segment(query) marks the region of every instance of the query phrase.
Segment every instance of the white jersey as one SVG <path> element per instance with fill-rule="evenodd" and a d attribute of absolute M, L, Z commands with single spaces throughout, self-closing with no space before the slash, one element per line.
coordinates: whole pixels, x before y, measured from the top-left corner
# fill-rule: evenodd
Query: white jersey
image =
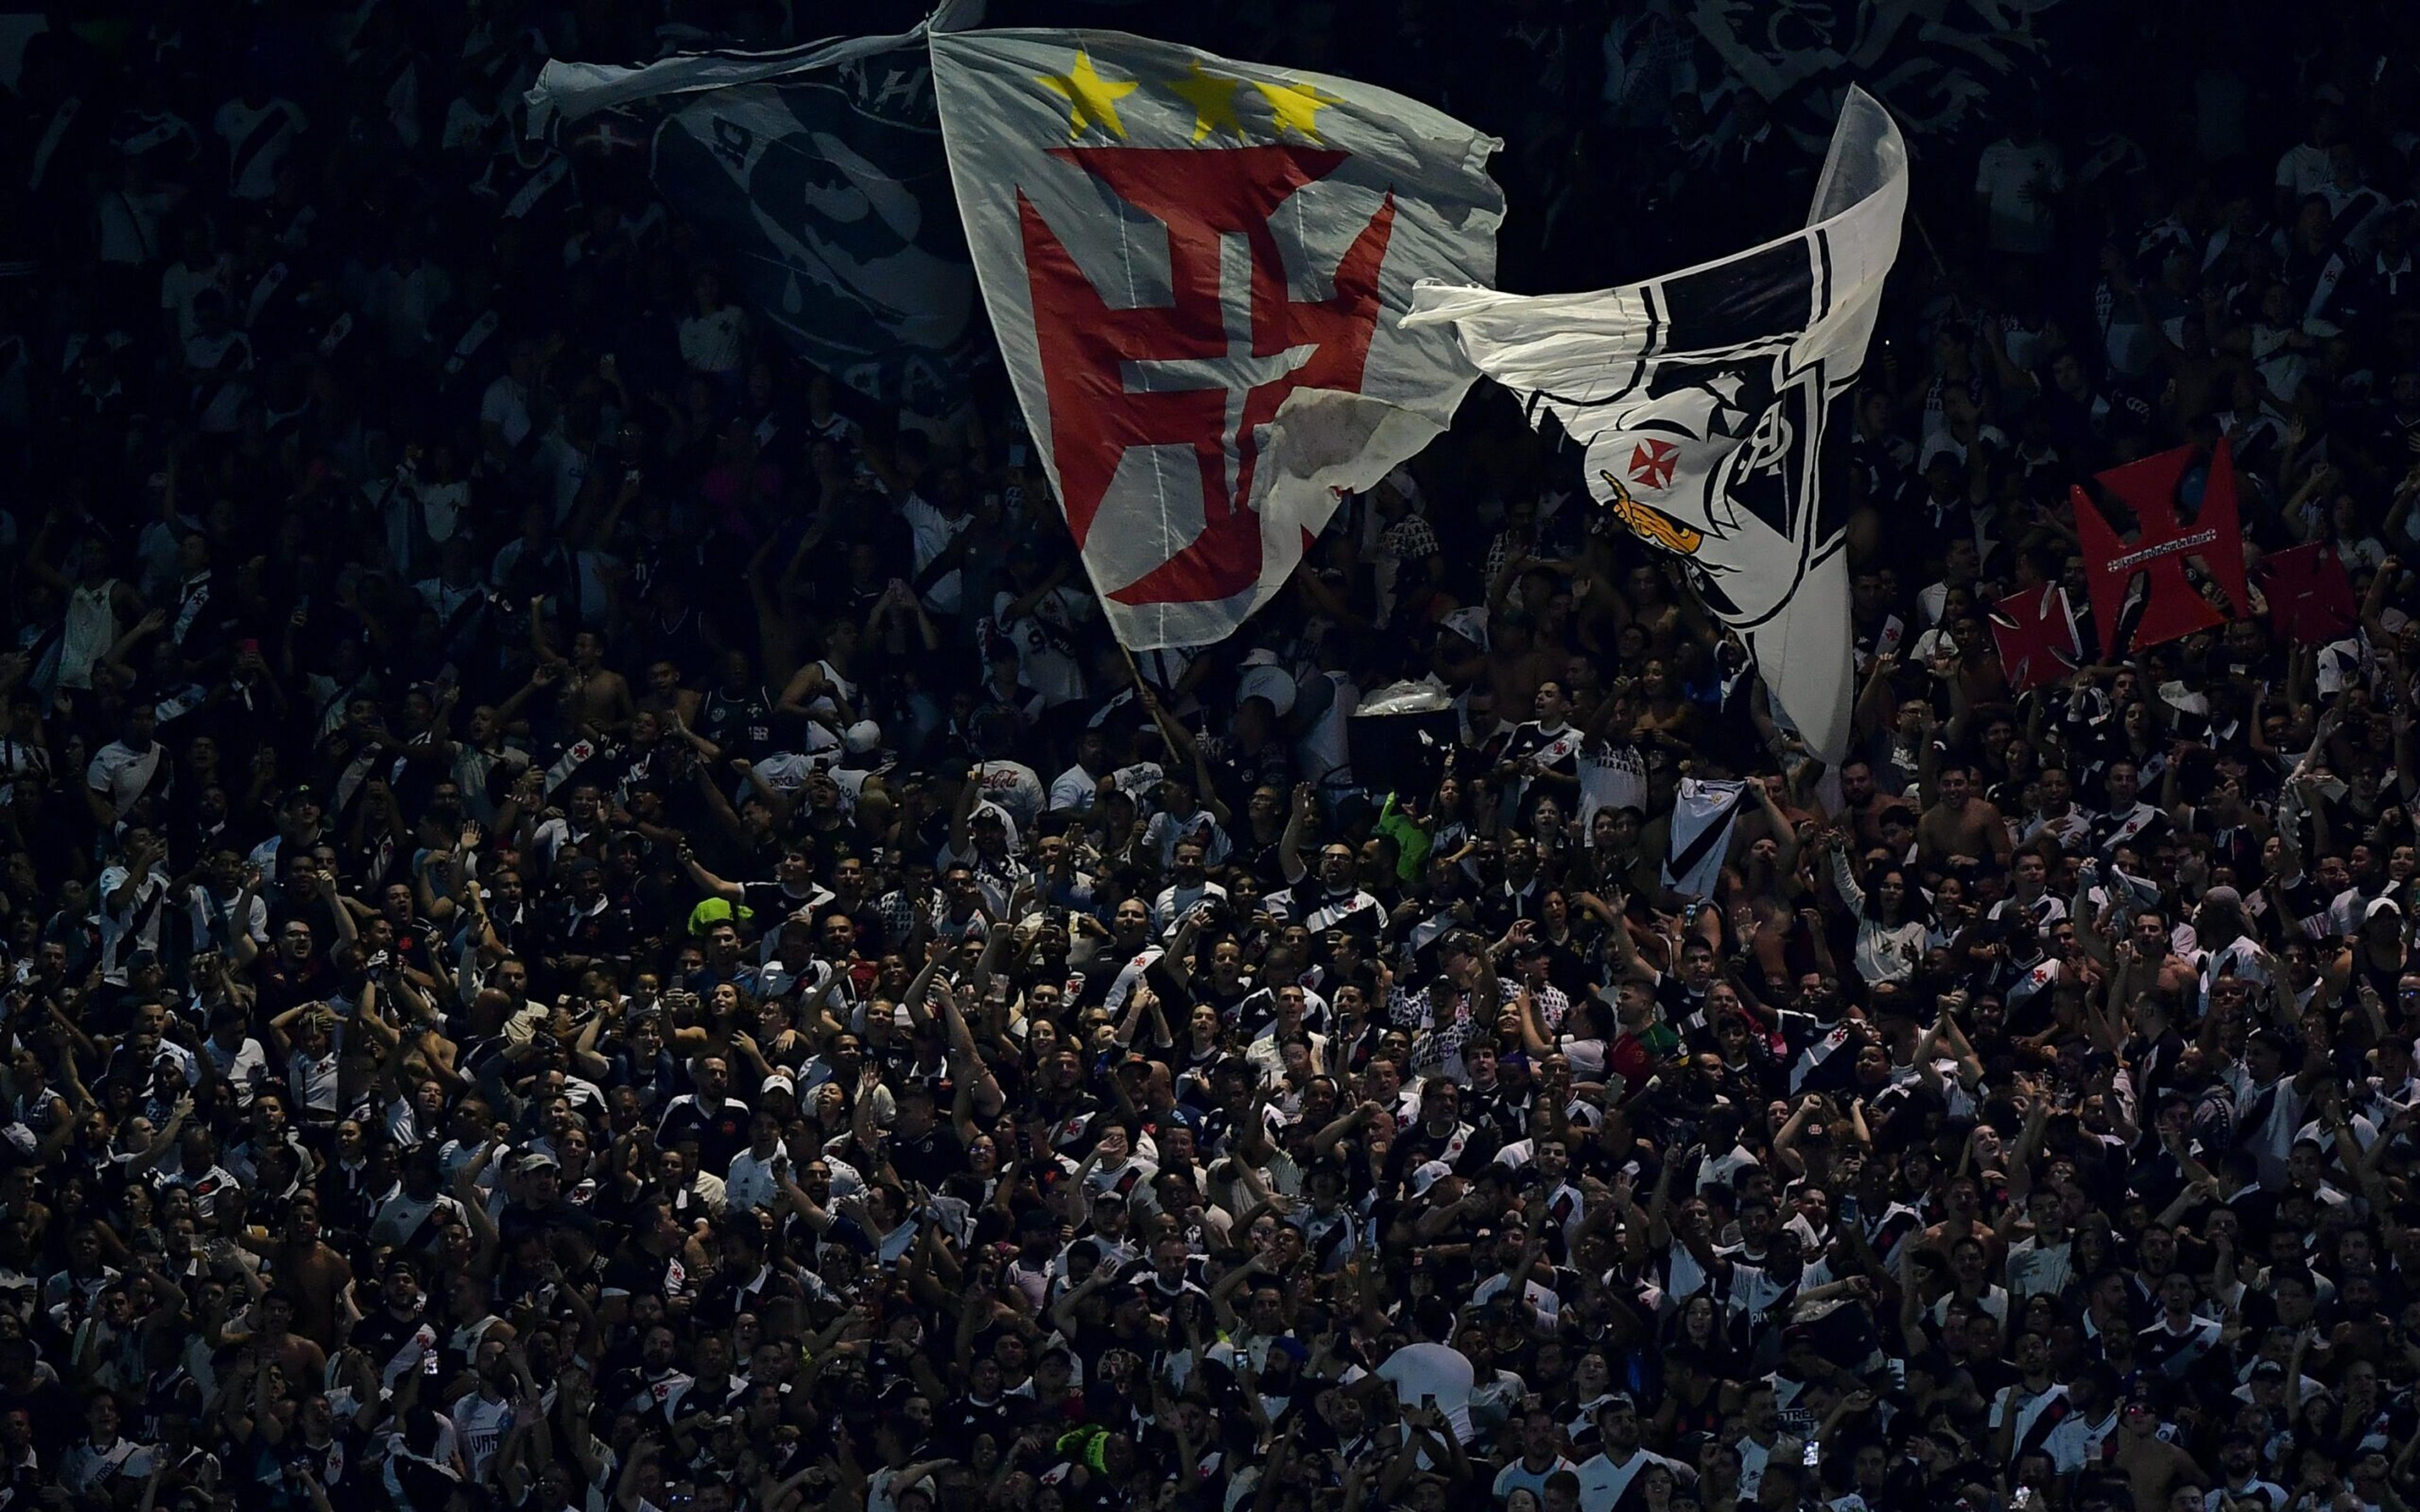
<path fill-rule="evenodd" d="M 487 1464 L 499 1447 L 512 1419 L 512 1407 L 509 1401 L 489 1402 L 475 1391 L 458 1401 L 451 1417 L 470 1476 L 475 1482 L 483 1479 Z"/>
<path fill-rule="evenodd" d="M 1044 594 L 1025 613 L 1010 619 L 1007 610 L 1021 595 L 1003 590 L 994 595 L 994 627 L 1016 649 L 1020 683 L 1041 694 L 1047 706 L 1055 706 L 1085 698 L 1085 680 L 1077 650 L 1080 630 L 1097 610 L 1093 596 L 1064 583 Z"/>

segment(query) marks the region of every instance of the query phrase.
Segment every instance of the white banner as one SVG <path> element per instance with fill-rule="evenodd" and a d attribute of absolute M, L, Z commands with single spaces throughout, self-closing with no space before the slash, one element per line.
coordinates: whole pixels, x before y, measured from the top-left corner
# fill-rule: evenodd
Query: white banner
<path fill-rule="evenodd" d="M 1479 368 L 1526 398 L 1533 419 L 1549 412 L 1585 450 L 1589 489 L 1643 541 L 1681 555 L 1706 607 L 1745 638 L 1781 713 L 1828 762 L 1844 755 L 1850 728 L 1852 677 L 1847 575 L 1839 522 L 1823 517 L 1817 479 L 1828 405 L 1854 382 L 1870 336 L 1884 281 L 1896 257 L 1907 193 L 1906 146 L 1885 111 L 1863 91 L 1850 91 L 1805 230 L 1714 262 L 1631 285 L 1592 293 L 1528 297 L 1472 287 L 1422 286 L 1410 326 L 1451 323 Z"/>

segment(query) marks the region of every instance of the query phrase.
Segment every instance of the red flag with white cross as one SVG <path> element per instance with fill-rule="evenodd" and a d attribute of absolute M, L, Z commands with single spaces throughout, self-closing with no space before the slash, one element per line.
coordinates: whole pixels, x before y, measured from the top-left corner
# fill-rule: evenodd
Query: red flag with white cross
<path fill-rule="evenodd" d="M 1369 486 L 1442 431 L 1475 373 L 1448 332 L 1402 330 L 1416 279 L 1490 282 L 1503 198 L 1483 169 L 1497 142 L 1416 102 L 1352 81 L 1238 63 L 1168 44 L 1103 32 L 981 31 L 933 35 L 937 102 L 977 276 L 1033 443 L 1118 639 L 1136 650 L 1215 642 L 1282 586 L 1343 491 Z"/>
<path fill-rule="evenodd" d="M 2193 446 L 2162 453 L 2097 475 L 2096 481 L 2134 513 L 2138 529 L 2131 541 L 2120 537 L 2080 486 L 2072 490 L 2079 536 L 2087 566 L 2093 618 L 2100 627 L 2103 655 L 2116 655 L 2131 605 L 2140 604 L 2129 645 L 2135 651 L 2211 628 L 2248 612 L 2249 597 L 2230 448 L 2223 438 L 2209 457 L 2196 512 L 2189 521 L 2180 515 L 2180 489 L 2200 456 Z M 2194 562 L 2224 594 L 2231 613 L 2211 603 L 2187 569 Z"/>

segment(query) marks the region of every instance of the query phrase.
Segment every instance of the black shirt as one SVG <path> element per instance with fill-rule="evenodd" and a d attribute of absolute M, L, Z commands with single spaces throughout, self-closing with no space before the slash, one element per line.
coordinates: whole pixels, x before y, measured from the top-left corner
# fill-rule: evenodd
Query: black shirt
<path fill-rule="evenodd" d="M 939 1121 L 923 1134 L 910 1139 L 893 1132 L 889 1146 L 892 1165 L 904 1180 L 938 1189 L 948 1177 L 970 1169 L 966 1152 L 954 1128 Z"/>

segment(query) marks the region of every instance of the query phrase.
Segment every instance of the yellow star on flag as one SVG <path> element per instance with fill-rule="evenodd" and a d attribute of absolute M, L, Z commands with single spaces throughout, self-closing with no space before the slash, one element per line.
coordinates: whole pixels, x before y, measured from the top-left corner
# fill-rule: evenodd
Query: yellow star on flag
<path fill-rule="evenodd" d="M 1201 142 L 1217 131 L 1226 131 L 1239 137 L 1245 133 L 1235 112 L 1234 97 L 1242 82 L 1208 75 L 1198 59 L 1192 62 L 1188 77 L 1165 82 L 1167 88 L 1191 105 L 1197 117 L 1192 141 Z"/>
<path fill-rule="evenodd" d="M 1088 127 L 1097 125 L 1123 141 L 1126 134 L 1113 102 L 1138 88 L 1136 83 L 1106 81 L 1097 74 L 1086 50 L 1078 48 L 1068 74 L 1038 76 L 1036 81 L 1067 100 L 1070 108 L 1070 141 L 1080 137 Z"/>
<path fill-rule="evenodd" d="M 1321 141 L 1315 123 L 1315 116 L 1320 109 L 1339 101 L 1341 97 L 1328 96 L 1308 84 L 1275 85 L 1253 80 L 1254 87 L 1264 96 L 1273 114 L 1276 132 L 1281 138 L 1290 131 L 1311 141 Z"/>

